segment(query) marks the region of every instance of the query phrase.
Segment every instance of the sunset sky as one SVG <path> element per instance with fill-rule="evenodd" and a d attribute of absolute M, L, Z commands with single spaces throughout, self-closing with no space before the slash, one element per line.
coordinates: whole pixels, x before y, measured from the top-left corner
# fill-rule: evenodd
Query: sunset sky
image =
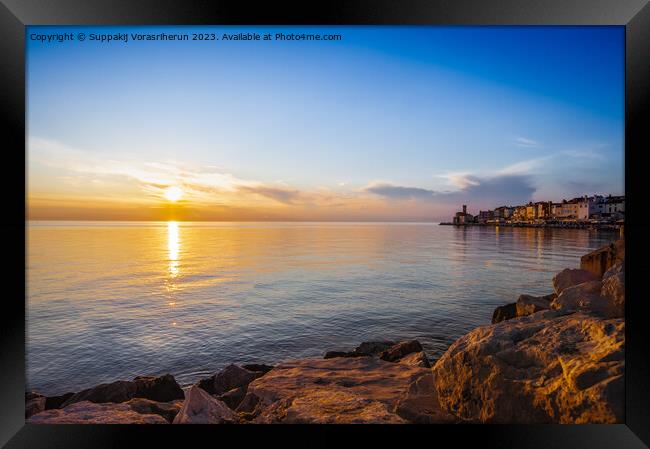
<path fill-rule="evenodd" d="M 29 219 L 104 220 L 370 220 L 445 221 L 465 202 L 471 211 L 533 200 L 559 200 L 585 194 L 623 194 L 624 98 L 624 27 L 365 27 L 30 27 L 27 33 L 204 32 L 275 32 L 341 33 L 342 41 L 302 42 L 257 41 L 214 42 L 42 43 L 27 39 L 28 211 Z"/>

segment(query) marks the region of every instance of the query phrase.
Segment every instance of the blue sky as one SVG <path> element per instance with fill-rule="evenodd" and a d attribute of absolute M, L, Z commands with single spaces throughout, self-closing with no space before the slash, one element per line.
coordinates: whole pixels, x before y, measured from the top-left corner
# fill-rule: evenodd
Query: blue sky
<path fill-rule="evenodd" d="M 557 200 L 590 193 L 623 194 L 624 96 L 624 27 L 374 27 L 30 27 L 28 31 L 28 196 L 39 217 L 47 218 L 49 209 L 67 210 L 74 219 L 79 209 L 113 208 L 119 217 L 132 217 L 123 211 L 141 203 L 155 206 L 166 186 L 181 185 L 187 204 L 199 218 L 392 219 L 446 219 L 465 201 L 474 209 L 545 199 Z M 279 32 L 340 33 L 342 41 L 124 42 L 105 44 L 89 42 L 42 43 L 29 40 L 30 33 L 195 32 Z"/>

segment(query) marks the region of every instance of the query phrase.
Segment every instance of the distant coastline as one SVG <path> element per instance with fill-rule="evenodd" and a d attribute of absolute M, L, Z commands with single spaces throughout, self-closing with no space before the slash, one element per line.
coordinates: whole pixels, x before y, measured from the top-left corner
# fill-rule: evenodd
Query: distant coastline
<path fill-rule="evenodd" d="M 560 223 L 551 223 L 547 222 L 543 223 L 527 223 L 523 222 L 519 223 L 462 223 L 442 222 L 438 225 L 443 225 L 461 227 L 505 227 L 528 228 L 543 228 L 566 229 L 606 230 L 618 231 L 623 232 L 624 227 L 624 223 L 596 223 L 582 222 Z"/>

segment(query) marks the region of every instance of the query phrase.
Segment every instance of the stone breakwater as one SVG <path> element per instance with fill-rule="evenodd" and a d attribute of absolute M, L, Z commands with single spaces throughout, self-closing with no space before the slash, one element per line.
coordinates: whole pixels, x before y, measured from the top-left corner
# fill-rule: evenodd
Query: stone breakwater
<path fill-rule="evenodd" d="M 26 393 L 25 419 L 31 423 L 141 423 L 164 424 L 307 423 L 621 423 L 624 417 L 624 332 L 625 280 L 624 241 L 620 241 L 583 257 L 581 269 L 565 269 L 553 278 L 552 292 L 544 296 L 520 295 L 516 302 L 499 307 L 494 312 L 491 324 L 477 328 L 459 339 L 432 365 L 417 340 L 364 342 L 351 351 L 327 351 L 322 359 L 291 360 L 272 366 L 259 364 L 231 365 L 183 390 L 171 375 L 123 380 L 60 396 L 48 397 L 34 392 Z"/>

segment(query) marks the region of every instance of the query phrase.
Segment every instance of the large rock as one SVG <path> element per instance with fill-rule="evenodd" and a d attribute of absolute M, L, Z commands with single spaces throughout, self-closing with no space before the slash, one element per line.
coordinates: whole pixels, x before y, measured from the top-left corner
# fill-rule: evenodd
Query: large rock
<path fill-rule="evenodd" d="M 133 381 L 118 381 L 106 384 L 101 384 L 95 387 L 78 392 L 61 404 L 61 407 L 66 407 L 74 403 L 82 401 L 88 401 L 96 403 L 105 403 L 109 402 L 118 403 L 125 402 L 133 398 L 138 397 L 162 402 L 166 402 L 184 398 L 183 391 L 177 383 L 172 375 L 168 374 L 159 377 L 143 376 L 136 377 Z"/>
<path fill-rule="evenodd" d="M 602 281 L 601 296 L 607 300 L 606 316 L 624 317 L 625 301 L 625 273 L 622 271 L 613 271 L 610 269 L 606 274 L 603 281 Z"/>
<path fill-rule="evenodd" d="M 61 406 L 74 395 L 73 391 L 62 395 L 56 396 L 47 397 L 45 404 L 45 410 L 61 408 Z"/>
<path fill-rule="evenodd" d="M 247 392 L 247 385 L 246 385 L 233 389 L 223 394 L 218 396 L 218 399 L 226 404 L 230 409 L 235 410 L 239 405 L 241 403 Z"/>
<path fill-rule="evenodd" d="M 431 373 L 418 378 L 411 383 L 406 393 L 398 402 L 396 408 L 396 413 L 410 423 L 423 424 L 457 423 L 461 421 L 452 415 L 442 410 L 434 382 L 434 377 Z"/>
<path fill-rule="evenodd" d="M 551 308 L 551 301 L 555 299 L 557 295 L 553 294 L 539 297 L 525 294 L 521 294 L 516 303 L 516 313 L 517 317 L 526 316 L 542 310 L 547 310 Z"/>
<path fill-rule="evenodd" d="M 45 410 L 46 397 L 38 393 L 34 392 L 29 392 L 25 394 L 25 418 L 28 418 L 32 416 Z"/>
<path fill-rule="evenodd" d="M 409 354 L 423 351 L 421 344 L 416 340 L 410 340 L 398 343 L 383 351 L 379 356 L 380 359 L 391 362 L 397 362 L 403 357 Z"/>
<path fill-rule="evenodd" d="M 183 399 L 184 395 L 183 391 L 170 373 L 159 377 L 147 376 L 139 376 L 134 379 L 136 386 L 136 392 L 134 397 L 149 399 L 153 401 L 163 402 L 167 402 L 179 399 Z"/>
<path fill-rule="evenodd" d="M 494 311 L 491 321 L 493 325 L 499 322 L 517 317 L 517 303 L 511 303 L 502 306 L 498 306 Z"/>
<path fill-rule="evenodd" d="M 624 316 L 624 285 L 621 284 L 623 278 L 623 274 L 608 277 L 605 281 L 595 281 L 583 283 L 566 289 L 552 302 L 551 307 L 554 309 L 566 312 L 581 311 L 588 313 L 592 313 L 609 318 Z"/>
<path fill-rule="evenodd" d="M 375 341 L 363 342 L 355 348 L 355 352 L 359 354 L 370 355 L 378 355 L 384 351 L 395 345 L 398 342 L 385 340 L 386 341 Z"/>
<path fill-rule="evenodd" d="M 264 364 L 246 364 L 241 367 L 249 371 L 266 373 L 272 369 L 273 369 L 273 366 Z"/>
<path fill-rule="evenodd" d="M 600 277 L 587 270 L 577 269 L 565 269 L 553 277 L 553 285 L 556 295 L 561 295 L 562 291 L 568 288 L 582 283 L 599 280 Z"/>
<path fill-rule="evenodd" d="M 367 354 L 359 353 L 355 351 L 327 351 L 324 355 L 323 359 L 327 359 L 343 357 L 365 357 L 370 356 Z"/>
<path fill-rule="evenodd" d="M 416 417 L 419 422 L 427 421 L 427 416 L 442 420 L 438 415 L 448 416 L 440 410 L 436 397 L 424 388 L 416 388 L 411 385 L 424 376 L 432 376 L 430 369 L 383 361 L 374 357 L 356 357 L 355 358 L 305 359 L 280 364 L 263 377 L 258 378 L 248 386 L 248 393 L 236 411 L 245 414 L 256 423 L 403 423 Z"/>
<path fill-rule="evenodd" d="M 419 352 L 415 352 L 407 355 L 401 358 L 398 363 L 407 365 L 412 366 L 416 366 L 426 368 L 431 368 L 429 361 L 424 351 Z"/>
<path fill-rule="evenodd" d="M 265 374 L 263 371 L 251 371 L 230 363 L 225 369 L 214 375 L 199 381 L 197 385 L 211 395 L 219 395 L 236 388 L 246 385 Z"/>
<path fill-rule="evenodd" d="M 135 398 L 123 403 L 139 414 L 154 414 L 163 417 L 167 422 L 171 423 L 182 408 L 183 401 L 179 400 L 168 402 L 158 402 L 143 398 Z"/>
<path fill-rule="evenodd" d="M 582 256 L 580 266 L 581 269 L 589 271 L 599 278 L 604 275 L 605 272 L 613 266 L 624 261 L 625 257 L 625 243 L 624 239 L 619 239 L 619 240 L 596 250 L 586 255 Z"/>
<path fill-rule="evenodd" d="M 225 424 L 237 422 L 237 417 L 227 405 L 213 397 L 201 388 L 196 385 L 188 390 L 183 406 L 180 411 L 173 420 L 173 424 Z"/>
<path fill-rule="evenodd" d="M 26 421 L 31 424 L 166 424 L 169 422 L 157 414 L 152 414 L 140 413 L 134 410 L 126 403 L 106 403 L 102 404 L 86 401 L 82 401 L 70 405 L 64 408 L 47 410 L 33 416 Z"/>
<path fill-rule="evenodd" d="M 435 386 L 443 409 L 468 422 L 501 423 L 622 423 L 624 418 L 624 339 L 625 325 L 623 319 L 602 319 L 592 315 L 577 313 L 565 315 L 558 311 L 542 311 L 532 315 L 478 328 L 457 340 L 438 361 L 433 368 Z"/>
<path fill-rule="evenodd" d="M 133 398 L 137 390 L 136 382 L 126 381 L 116 381 L 111 383 L 103 384 L 81 391 L 75 394 L 63 403 L 61 407 L 64 408 L 72 404 L 83 401 L 87 401 L 95 403 L 109 403 L 107 402 L 118 403 L 125 402 Z"/>
<path fill-rule="evenodd" d="M 616 264 L 611 267 L 603 274 L 602 279 L 604 281 L 608 278 L 615 275 L 626 272 L 625 271 L 625 262 L 623 261 Z"/>
<path fill-rule="evenodd" d="M 324 358 L 326 359 L 340 357 L 355 357 L 374 356 L 379 355 L 396 344 L 394 341 L 370 341 L 368 342 L 363 342 L 352 351 L 329 351 L 325 353 Z"/>

